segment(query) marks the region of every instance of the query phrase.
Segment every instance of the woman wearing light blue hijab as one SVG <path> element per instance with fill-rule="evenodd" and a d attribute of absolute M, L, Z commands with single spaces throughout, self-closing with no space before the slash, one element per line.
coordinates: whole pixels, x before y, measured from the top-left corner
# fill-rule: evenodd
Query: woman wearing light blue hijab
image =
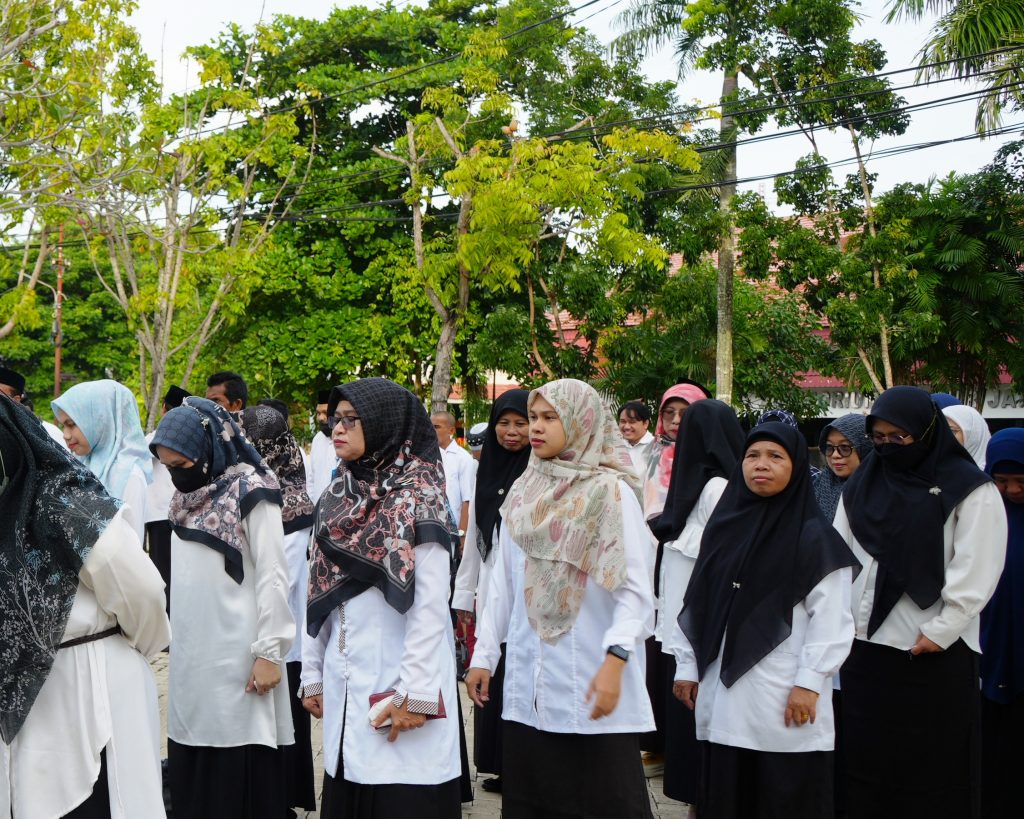
<path fill-rule="evenodd" d="M 138 533 L 141 542 L 144 536 L 146 487 L 152 478 L 151 456 L 142 428 L 135 396 L 127 387 L 113 380 L 106 379 L 77 384 L 50 404 L 69 448 L 103 484 L 108 493 L 122 502 L 126 508 L 123 516 Z"/>

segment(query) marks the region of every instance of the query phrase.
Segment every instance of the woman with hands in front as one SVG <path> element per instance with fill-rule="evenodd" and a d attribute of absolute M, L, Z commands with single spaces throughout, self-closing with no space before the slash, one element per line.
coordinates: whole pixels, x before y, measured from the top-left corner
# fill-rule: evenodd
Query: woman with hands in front
<path fill-rule="evenodd" d="M 310 562 L 310 579 L 301 691 L 307 709 L 323 719 L 325 776 L 320 816 L 326 819 L 390 819 L 415 815 L 418 819 L 457 819 L 461 814 L 459 738 L 453 633 L 449 608 L 450 550 L 458 535 L 448 509 L 439 443 L 424 407 L 412 393 L 387 379 L 369 377 L 333 389 L 327 410 L 333 419 L 332 439 L 341 463 L 336 477 L 318 500 Z"/>
<path fill-rule="evenodd" d="M 857 559 L 820 512 L 811 488 L 806 445 L 799 430 L 773 421 L 754 428 L 746 439 L 742 457 L 705 528 L 672 644 L 677 664 L 674 694 L 696 713 L 697 739 L 705 741 L 697 801 L 702 819 L 755 816 L 785 816 L 794 819 L 822 819 L 833 816 L 833 729 L 830 682 L 848 653 L 854 635 L 850 609 L 850 582 Z"/>
<path fill-rule="evenodd" d="M 465 683 L 477 707 L 487 708 L 490 677 L 499 662 L 501 642 L 507 642 L 504 691 L 503 816 L 507 818 L 602 816 L 647 819 L 652 816 L 639 753 L 639 734 L 654 729 L 653 718 L 636 652 L 642 649 L 653 605 L 645 553 L 648 546 L 630 455 L 594 389 L 583 382 L 564 378 L 532 391 L 528 403 L 531 459 L 502 508 L 503 522 L 486 610 L 478 626 L 477 643 Z"/>

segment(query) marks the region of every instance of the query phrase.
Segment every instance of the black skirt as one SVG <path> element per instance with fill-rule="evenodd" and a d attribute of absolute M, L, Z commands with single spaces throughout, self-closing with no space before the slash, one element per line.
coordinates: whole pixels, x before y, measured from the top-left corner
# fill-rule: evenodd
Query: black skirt
<path fill-rule="evenodd" d="M 99 774 L 89 797 L 81 804 L 68 813 L 64 815 L 62 819 L 110 819 L 111 815 L 108 782 L 106 766 L 106 754 L 105 749 L 101 752 Z"/>
<path fill-rule="evenodd" d="M 664 732 L 665 712 L 664 684 L 666 673 L 666 666 L 669 656 L 663 653 L 661 644 L 652 636 L 645 641 L 646 677 L 645 682 L 655 721 L 655 730 L 640 735 L 640 751 L 661 754 L 665 752 L 665 736 Z"/>
<path fill-rule="evenodd" d="M 933 819 L 937 816 L 977 819 L 980 815 L 980 699 L 977 655 L 959 640 L 946 651 L 912 656 L 906 651 L 855 639 L 850 656 L 841 670 L 843 738 L 847 782 L 846 807 L 848 819 L 874 819 L 885 815 L 907 819 Z"/>
<path fill-rule="evenodd" d="M 286 814 L 285 759 L 280 748 L 252 745 L 224 748 L 183 745 L 168 739 L 168 756 L 171 800 L 174 819 L 280 819 Z"/>
<path fill-rule="evenodd" d="M 401 817 L 420 819 L 458 819 L 462 816 L 461 799 L 462 788 L 459 777 L 437 785 L 388 784 L 372 785 L 353 783 L 344 778 L 343 738 L 339 754 L 336 775 L 332 777 L 325 773 L 320 815 L 320 819 L 397 819 Z"/>
<path fill-rule="evenodd" d="M 588 735 L 544 732 L 513 721 L 506 721 L 504 729 L 504 753 L 502 783 L 502 819 L 654 819 L 641 762 L 638 734 L 598 734 Z"/>
<path fill-rule="evenodd" d="M 982 696 L 982 815 L 987 819 L 1017 819 L 1021 814 L 1020 795 L 1017 789 L 1024 753 L 1024 695 L 1019 695 L 1008 704 L 998 704 Z"/>
<path fill-rule="evenodd" d="M 824 751 L 793 753 L 764 752 L 701 741 L 702 761 L 698 802 L 700 819 L 833 819 L 833 753 Z M 875 819 L 889 816 L 896 817 L 900 815 L 881 813 Z"/>
<path fill-rule="evenodd" d="M 288 662 L 286 666 L 289 697 L 295 741 L 293 745 L 283 746 L 286 799 L 287 806 L 291 808 L 301 808 L 308 811 L 316 810 L 316 804 L 313 761 L 311 743 L 311 715 L 306 711 L 297 695 L 301 676 L 301 662 Z"/>
<path fill-rule="evenodd" d="M 505 669 L 505 645 L 502 644 L 500 657 L 495 673 L 490 679 L 489 692 L 489 700 L 484 708 L 473 707 L 474 723 L 474 763 L 478 772 L 501 776 L 502 770 L 503 738 L 503 728 L 504 722 L 502 718 L 503 701 L 502 692 Z"/>
<path fill-rule="evenodd" d="M 702 761 L 702 750 L 696 738 L 695 714 L 672 694 L 676 663 L 673 657 L 665 655 L 663 696 L 664 708 L 664 735 L 665 763 L 663 785 L 664 794 L 670 798 L 693 805 L 697 804 L 697 793 Z"/>

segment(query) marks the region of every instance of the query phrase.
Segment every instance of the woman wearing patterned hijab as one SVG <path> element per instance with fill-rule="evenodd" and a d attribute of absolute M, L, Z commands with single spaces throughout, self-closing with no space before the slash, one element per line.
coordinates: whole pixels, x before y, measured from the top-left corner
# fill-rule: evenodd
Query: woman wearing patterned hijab
<path fill-rule="evenodd" d="M 135 529 L 140 541 L 144 540 L 146 514 L 145 503 L 147 487 L 152 478 L 151 457 L 142 428 L 135 396 L 127 387 L 113 380 L 106 379 L 78 384 L 50 403 L 56 420 L 63 430 L 64 439 L 70 449 L 100 480 L 111 495 L 124 502 L 126 519 Z"/>
<path fill-rule="evenodd" d="M 295 639 L 285 659 L 289 698 L 296 743 L 285 748 L 288 791 L 288 807 L 312 811 L 316 806 L 311 736 L 310 713 L 304 709 L 298 696 L 301 676 L 302 629 L 308 582 L 307 560 L 314 508 L 307 493 L 306 474 L 301 451 L 284 415 L 270 406 L 261 404 L 248 407 L 239 413 L 239 423 L 247 437 L 276 476 L 281 489 L 284 544 L 289 576 L 289 607 L 295 620 Z"/>
<path fill-rule="evenodd" d="M 323 719 L 325 778 L 320 816 L 326 818 L 388 819 L 407 816 L 428 819 L 455 819 L 461 815 L 460 754 L 453 629 L 448 602 L 451 570 L 450 553 L 459 536 L 448 508 L 438 439 L 422 404 L 411 392 L 386 379 L 369 377 L 333 389 L 328 407 L 335 450 L 341 460 L 337 476 L 318 501 L 311 556 L 306 638 L 303 651 L 303 697 L 308 708 Z"/>
<path fill-rule="evenodd" d="M 823 428 L 819 438 L 819 450 L 826 461 L 826 468 L 818 471 L 812 475 L 812 485 L 817 502 L 827 520 L 833 520 L 845 483 L 872 451 L 872 444 L 867 435 L 864 415 L 848 414 L 837 419 Z"/>
<path fill-rule="evenodd" d="M 651 817 L 650 805 L 640 760 L 638 735 L 655 727 L 641 667 L 634 654 L 642 648 L 653 606 L 645 554 L 647 550 L 632 461 L 613 419 L 592 386 L 566 378 L 549 383 L 529 394 L 531 459 L 506 500 L 490 595 L 466 682 L 476 706 L 487 707 L 489 681 L 499 659 L 501 639 L 507 635 L 504 705 L 503 815 L 511 818 L 538 815 Z"/>
<path fill-rule="evenodd" d="M 288 579 L 281 511 L 281 491 L 276 477 L 224 408 L 205 398 L 190 397 L 163 417 L 150 445 L 154 454 L 167 466 L 176 489 L 168 514 L 174 529 L 172 572 L 172 628 L 168 698 L 168 752 L 172 803 L 175 817 L 281 818 L 287 809 L 281 747 L 294 742 L 287 686 L 279 686 L 282 663 L 296 635 L 287 597 Z"/>
<path fill-rule="evenodd" d="M 50 438 L 33 414 L 0 394 L 0 616 L 0 816 L 164 817 L 159 756 L 160 723 L 155 682 L 147 660 L 166 646 L 171 635 L 164 610 L 163 582 L 141 547 L 119 504 L 81 463 Z"/>

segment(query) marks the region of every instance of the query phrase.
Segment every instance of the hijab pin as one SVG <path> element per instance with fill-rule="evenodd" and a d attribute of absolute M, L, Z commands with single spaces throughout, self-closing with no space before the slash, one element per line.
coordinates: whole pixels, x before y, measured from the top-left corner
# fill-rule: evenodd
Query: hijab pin
<path fill-rule="evenodd" d="M 731 586 L 735 589 L 740 589 L 741 587 L 741 583 L 737 582 L 733 582 Z"/>
<path fill-rule="evenodd" d="M 938 485 L 933 487 L 928 490 L 930 494 L 937 496 L 941 493 L 941 489 Z"/>

